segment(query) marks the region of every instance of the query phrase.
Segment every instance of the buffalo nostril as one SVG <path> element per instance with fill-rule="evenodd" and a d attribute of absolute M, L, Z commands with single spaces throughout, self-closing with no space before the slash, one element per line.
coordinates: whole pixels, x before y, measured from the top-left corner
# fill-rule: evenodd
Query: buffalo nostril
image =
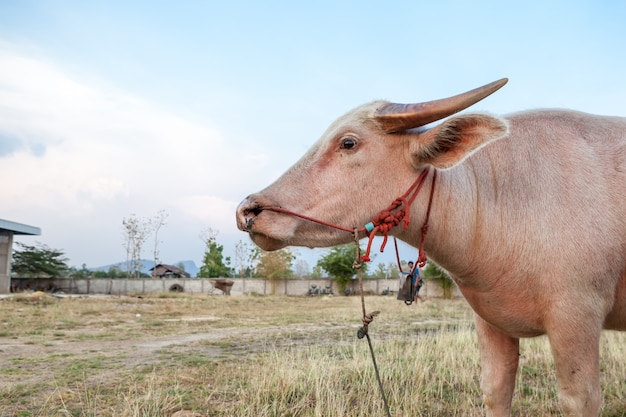
<path fill-rule="evenodd" d="M 246 211 L 248 212 L 244 212 L 244 216 L 245 222 L 246 231 L 249 231 L 252 227 L 258 213 L 257 213 L 253 211 Z"/>
<path fill-rule="evenodd" d="M 246 198 L 239 206 L 237 210 L 237 223 L 240 230 L 248 232 L 250 231 L 258 215 L 262 210 L 262 209 L 257 201 Z"/>
<path fill-rule="evenodd" d="M 261 212 L 262 208 L 258 207 L 258 205 L 256 205 L 250 209 L 244 210 L 244 217 L 246 221 L 246 229 L 249 230 L 251 229 L 257 217 Z"/>

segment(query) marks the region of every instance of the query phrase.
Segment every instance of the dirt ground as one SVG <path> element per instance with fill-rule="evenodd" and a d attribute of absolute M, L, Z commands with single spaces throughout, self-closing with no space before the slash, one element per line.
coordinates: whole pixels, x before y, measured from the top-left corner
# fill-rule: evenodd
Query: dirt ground
<path fill-rule="evenodd" d="M 248 404 L 240 404 L 243 392 L 255 399 L 255 390 L 241 391 L 252 376 L 247 372 L 259 363 L 267 364 L 286 353 L 307 364 L 308 356 L 298 358 L 304 352 L 320 354 L 332 369 L 338 364 L 324 354 L 346 346 L 350 357 L 362 316 L 360 297 L 330 296 L 305 297 L 166 294 L 123 296 L 52 296 L 33 293 L 20 301 L 16 298 L 0 297 L 0 417 L 71 416 L 124 416 L 148 415 L 161 417 L 241 415 L 230 413 Z M 463 301 L 428 300 L 409 307 L 392 297 L 371 296 L 367 301 L 368 311 L 381 310 L 373 325 L 374 340 L 391 339 L 411 340 L 415 335 L 461 324 L 466 327 L 471 324 L 471 312 Z M 258 371 L 257 379 L 291 375 L 293 368 L 279 368 L 277 375 Z M 276 396 L 284 395 L 281 387 L 275 387 Z M 258 407 L 263 407 L 267 400 L 259 400 Z M 179 414 L 193 409 L 196 414 Z M 313 368 L 307 368 L 303 375 L 308 375 Z"/>
<path fill-rule="evenodd" d="M 168 336 L 146 336 L 133 339 L 104 341 L 100 340 L 87 340 L 67 342 L 61 341 L 56 341 L 41 345 L 32 344 L 28 338 L 0 339 L 0 363 L 8 363 L 15 358 L 20 358 L 25 360 L 52 357 L 70 356 L 78 358 L 100 354 L 123 361 L 124 367 L 132 367 L 138 365 L 149 365 L 160 361 L 157 353 L 166 348 L 175 349 L 179 352 L 186 350 L 190 352 L 194 351 L 198 342 L 207 342 L 211 344 L 233 337 L 241 338 L 252 337 L 261 333 L 266 337 L 271 337 L 272 331 L 283 333 L 290 330 L 294 332 L 302 332 L 306 330 L 314 330 L 316 326 L 309 326 L 305 328 L 302 324 L 287 326 L 283 326 L 279 329 L 266 328 L 262 329 L 242 329 L 237 327 L 213 329 L 205 333 Z M 222 356 L 233 349 L 214 347 L 208 349 L 203 343 L 202 354 L 210 356 Z M 9 376 L 0 380 L 0 387 L 16 382 Z M 45 368 L 39 367 L 37 375 L 33 375 L 33 379 L 44 379 Z M 202 316 L 190 319 L 203 320 Z M 19 378 L 21 383 L 26 382 L 23 378 Z"/>
<path fill-rule="evenodd" d="M 212 309 L 186 313 L 179 318 L 180 312 L 173 310 L 168 313 L 161 311 L 170 304 L 167 300 L 149 300 L 146 304 L 136 297 L 102 296 L 80 296 L 80 301 L 93 300 L 95 304 L 105 302 L 116 302 L 121 304 L 110 313 L 79 312 L 79 319 L 60 319 L 45 330 L 38 329 L 0 338 L 0 363 L 4 366 L 0 389 L 17 384 L 35 384 L 58 377 L 59 369 L 70 364 L 95 358 L 102 363 L 94 373 L 86 372 L 85 379 L 103 381 L 113 378 L 122 371 L 162 363 L 165 354 L 188 355 L 201 355 L 205 357 L 226 357 L 263 349 L 263 343 L 254 342 L 263 339 L 271 339 L 278 334 L 298 335 L 288 339 L 288 343 L 305 343 L 308 335 L 320 344 L 320 334 L 327 333 L 328 326 L 318 323 L 282 323 L 278 326 L 259 322 L 259 327 L 244 323 L 260 319 L 254 317 L 254 313 L 242 311 L 237 321 L 245 325 L 221 327 L 230 321 L 224 316 L 216 315 Z M 351 332 L 358 327 L 356 323 L 344 326 L 333 324 L 332 333 L 347 330 Z M 65 326 L 64 320 L 80 321 L 72 329 Z M 15 325 L 0 318 L 0 328 Z M 63 303 L 76 296 L 59 296 L 59 302 Z M 31 306 L 23 306 L 24 314 L 29 314 Z M 144 330 L 153 326 L 159 331 Z M 231 314 L 230 310 L 225 310 L 221 313 Z M 329 344 L 332 339 L 329 334 Z"/>

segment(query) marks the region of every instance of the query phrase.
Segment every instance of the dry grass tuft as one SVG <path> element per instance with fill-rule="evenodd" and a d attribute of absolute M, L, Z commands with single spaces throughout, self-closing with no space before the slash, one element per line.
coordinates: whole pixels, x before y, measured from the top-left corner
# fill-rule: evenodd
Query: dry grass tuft
<path fill-rule="evenodd" d="M 57 303 L 58 299 L 41 291 L 35 291 L 37 292 L 15 294 L 16 295 L 8 299 L 11 302 L 32 304 L 47 305 Z"/>

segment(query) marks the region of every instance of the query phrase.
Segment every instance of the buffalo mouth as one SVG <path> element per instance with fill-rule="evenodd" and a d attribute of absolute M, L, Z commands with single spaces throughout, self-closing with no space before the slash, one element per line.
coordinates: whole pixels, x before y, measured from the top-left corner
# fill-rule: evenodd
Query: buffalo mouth
<path fill-rule="evenodd" d="M 280 205 L 260 195 L 252 195 L 243 200 L 238 207 L 236 213 L 237 226 L 241 230 L 248 233 L 252 241 L 263 250 L 270 251 L 278 250 L 290 246 L 303 246 L 311 248 L 318 247 L 327 247 L 350 242 L 353 238 L 352 234 L 343 232 L 332 227 L 321 226 L 314 221 L 309 221 L 276 210 Z"/>
<path fill-rule="evenodd" d="M 236 212 L 237 225 L 239 229 L 249 234 L 252 241 L 262 249 L 268 251 L 277 250 L 288 246 L 284 239 L 279 239 L 271 230 L 289 229 L 286 224 L 281 228 L 276 224 L 278 220 L 264 209 L 264 207 L 270 207 L 266 204 L 262 204 L 259 197 L 249 196 L 241 202 Z"/>
<path fill-rule="evenodd" d="M 254 243 L 262 249 L 266 251 L 273 251 L 281 249 L 289 245 L 281 240 L 273 238 L 267 235 L 262 233 L 258 233 L 254 231 L 249 231 L 250 238 Z"/>

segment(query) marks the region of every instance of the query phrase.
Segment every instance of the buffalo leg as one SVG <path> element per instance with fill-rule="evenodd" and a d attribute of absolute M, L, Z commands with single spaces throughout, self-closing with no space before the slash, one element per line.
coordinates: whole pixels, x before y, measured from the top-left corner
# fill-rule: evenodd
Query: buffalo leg
<path fill-rule="evenodd" d="M 515 386 L 515 381 L 519 359 L 519 339 L 507 336 L 476 315 L 475 316 L 481 362 L 481 386 L 487 417 L 506 417 L 510 415 L 512 398 Z"/>
<path fill-rule="evenodd" d="M 584 319 L 575 323 L 569 323 L 561 322 L 558 328 L 548 334 L 556 368 L 560 402 L 565 416 L 595 417 L 599 415 L 602 398 L 599 379 L 599 352 L 600 324 L 595 329 L 586 322 L 587 326 L 580 326 Z"/>

